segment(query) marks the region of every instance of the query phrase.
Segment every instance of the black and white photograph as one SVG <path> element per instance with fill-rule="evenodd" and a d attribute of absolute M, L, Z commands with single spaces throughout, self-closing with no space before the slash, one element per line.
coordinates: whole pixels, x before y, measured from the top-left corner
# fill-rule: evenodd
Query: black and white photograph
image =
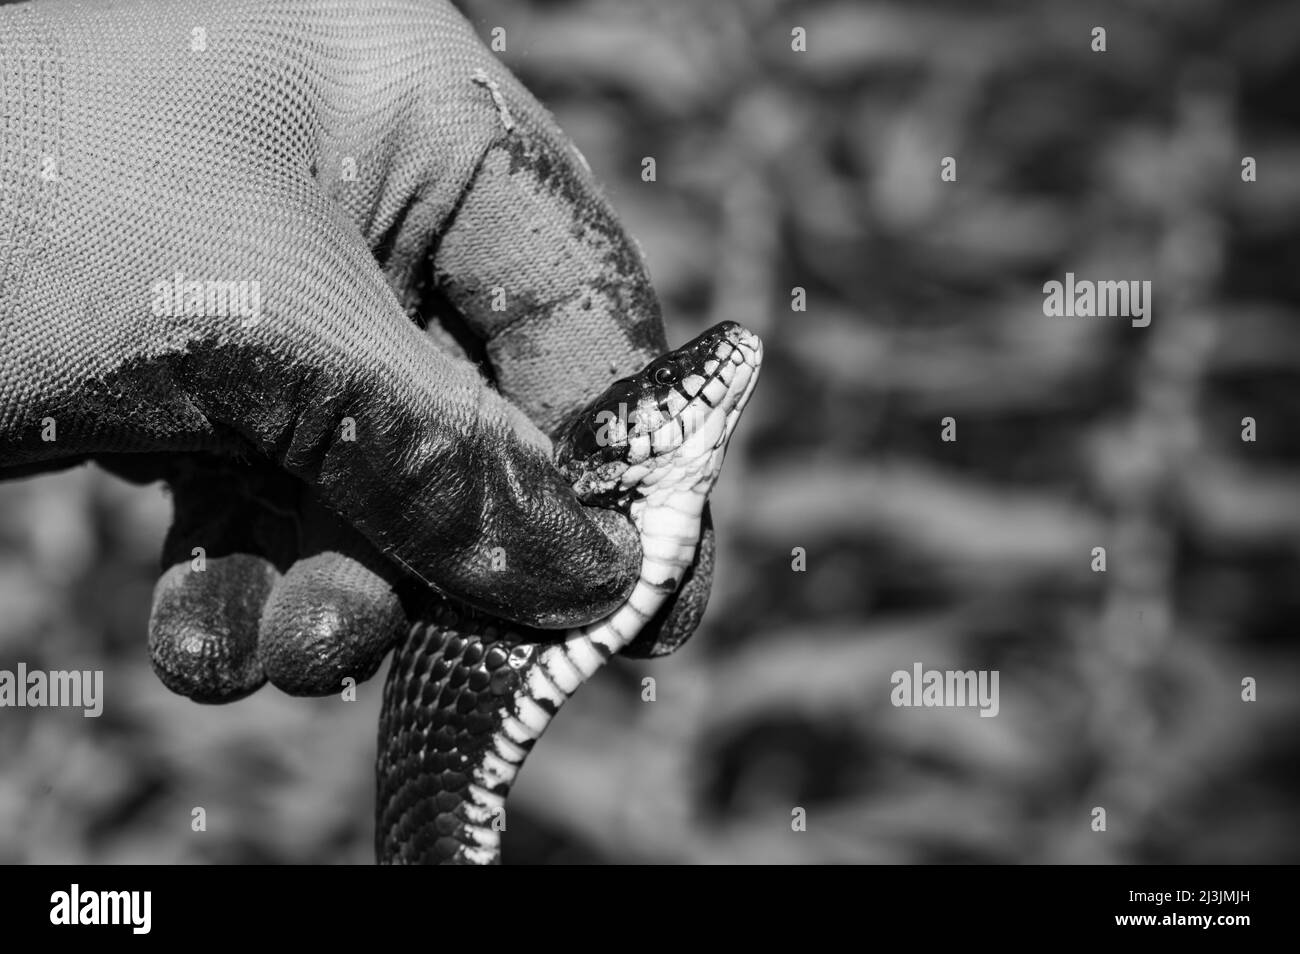
<path fill-rule="evenodd" d="M 1086 910 L 1115 933 L 1156 923 L 1244 935 L 1254 869 L 1300 862 L 1300 654 L 1300 7 L 1293 3 L 868 0 L 30 0 L 0 3 L 0 864 L 99 871 L 126 866 L 615 865 L 1188 866 L 1186 876 L 1140 875 Z M 114 910 L 67 877 L 37 921 L 146 926 L 137 905 Z"/>

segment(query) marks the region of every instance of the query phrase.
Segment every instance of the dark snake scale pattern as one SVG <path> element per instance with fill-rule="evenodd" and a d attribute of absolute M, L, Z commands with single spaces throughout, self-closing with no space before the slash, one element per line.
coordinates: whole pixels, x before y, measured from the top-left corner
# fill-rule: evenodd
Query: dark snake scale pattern
<path fill-rule="evenodd" d="M 466 851 L 474 825 L 467 816 L 472 767 L 489 748 L 499 725 L 496 713 L 509 702 L 522 683 L 519 669 L 511 665 L 532 654 L 532 647 L 517 636 L 512 643 L 508 630 L 442 604 L 413 629 L 408 640 L 395 651 L 385 688 L 379 735 L 381 739 L 376 840 L 377 856 L 391 863 L 410 864 L 473 863 Z M 420 839 L 420 832 L 435 832 L 437 837 Z"/>

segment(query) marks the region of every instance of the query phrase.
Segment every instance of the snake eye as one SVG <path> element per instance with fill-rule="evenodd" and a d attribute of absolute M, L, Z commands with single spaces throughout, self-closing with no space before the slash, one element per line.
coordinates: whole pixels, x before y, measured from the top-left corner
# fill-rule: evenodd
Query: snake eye
<path fill-rule="evenodd" d="M 657 385 L 668 386 L 677 382 L 678 378 L 676 369 L 671 366 L 664 365 L 658 368 L 652 373 L 653 380 Z"/>

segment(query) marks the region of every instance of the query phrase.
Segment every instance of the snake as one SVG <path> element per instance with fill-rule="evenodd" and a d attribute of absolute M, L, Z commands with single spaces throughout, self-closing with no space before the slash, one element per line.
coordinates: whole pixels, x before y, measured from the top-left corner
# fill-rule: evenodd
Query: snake
<path fill-rule="evenodd" d="M 441 598 L 423 612 L 395 651 L 383 692 L 378 741 L 375 849 L 380 864 L 500 864 L 506 798 L 528 754 L 565 701 L 614 655 L 625 648 L 678 590 L 698 548 L 705 503 L 719 475 L 728 442 L 754 388 L 762 360 L 762 339 L 737 322 L 720 322 L 680 348 L 657 357 L 638 373 L 614 382 L 561 426 L 554 444 L 554 463 L 583 504 L 621 511 L 633 522 L 642 548 L 640 571 L 627 599 L 610 614 L 587 625 L 560 632 L 531 630 Z"/>

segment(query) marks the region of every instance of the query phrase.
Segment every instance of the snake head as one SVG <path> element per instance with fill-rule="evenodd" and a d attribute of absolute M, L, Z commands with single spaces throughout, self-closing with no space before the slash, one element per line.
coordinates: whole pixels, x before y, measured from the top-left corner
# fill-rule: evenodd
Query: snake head
<path fill-rule="evenodd" d="M 617 380 L 569 421 L 555 443 L 556 464 L 586 504 L 626 509 L 631 500 L 660 493 L 692 492 L 704 499 L 717 476 L 727 441 L 756 381 L 763 349 L 759 337 L 735 322 L 721 322 L 681 347 L 657 358 L 635 375 Z"/>

